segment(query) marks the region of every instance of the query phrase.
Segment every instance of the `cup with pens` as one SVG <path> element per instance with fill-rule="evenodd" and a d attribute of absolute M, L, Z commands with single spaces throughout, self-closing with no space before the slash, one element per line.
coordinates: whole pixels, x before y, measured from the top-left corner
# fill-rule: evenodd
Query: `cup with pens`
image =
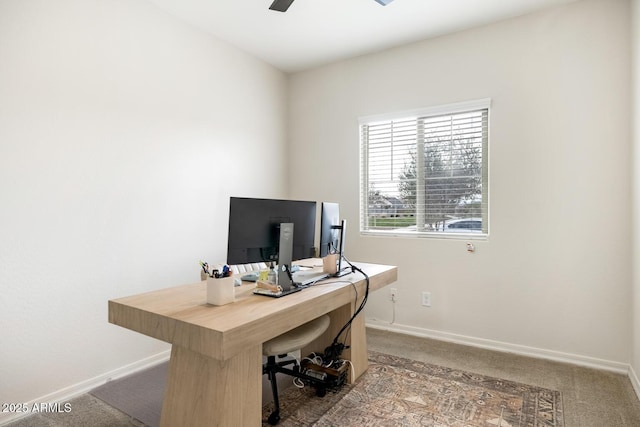
<path fill-rule="evenodd" d="M 207 303 L 214 305 L 223 305 L 234 302 L 235 298 L 235 287 L 233 274 L 228 265 L 224 265 L 221 269 L 215 269 L 208 271 L 207 282 Z"/>

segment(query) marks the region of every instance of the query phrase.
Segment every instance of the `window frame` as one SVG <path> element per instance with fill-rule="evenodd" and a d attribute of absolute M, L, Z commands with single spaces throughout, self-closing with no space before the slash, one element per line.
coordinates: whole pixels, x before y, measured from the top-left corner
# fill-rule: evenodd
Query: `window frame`
<path fill-rule="evenodd" d="M 489 215 L 490 211 L 489 200 L 489 173 L 490 169 L 489 158 L 491 110 L 491 98 L 484 98 L 475 100 L 435 106 L 412 110 L 365 116 L 358 118 L 358 126 L 360 142 L 360 227 L 360 234 L 366 236 L 414 237 L 446 239 L 487 240 L 489 236 Z M 465 233 L 461 232 L 427 231 L 410 230 L 404 231 L 397 229 L 390 230 L 378 229 L 370 229 L 366 227 L 369 215 L 369 194 L 368 157 L 364 151 L 368 149 L 366 139 L 363 134 L 363 127 L 382 122 L 388 122 L 426 118 L 451 114 L 456 114 L 476 111 L 487 110 L 487 125 L 486 132 L 483 136 L 485 140 L 482 145 L 482 165 L 481 174 L 483 186 L 482 193 L 483 216 L 482 220 L 486 222 L 486 231 Z M 412 213 L 417 216 L 417 211 Z M 420 144 L 416 143 L 416 149 Z"/>

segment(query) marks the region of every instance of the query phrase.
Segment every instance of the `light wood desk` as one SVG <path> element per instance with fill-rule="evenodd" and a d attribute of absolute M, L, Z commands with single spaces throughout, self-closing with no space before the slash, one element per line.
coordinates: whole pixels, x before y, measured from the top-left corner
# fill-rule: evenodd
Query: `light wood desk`
<path fill-rule="evenodd" d="M 331 318 L 331 327 L 320 339 L 301 351 L 304 356 L 314 350 L 322 352 L 352 315 L 365 293 L 365 280 L 361 274 L 355 273 L 335 279 L 328 279 L 326 284 L 320 284 L 281 298 L 273 298 L 251 294 L 255 284 L 244 284 L 236 289 L 236 302 L 222 306 L 213 306 L 206 303 L 206 282 L 189 284 L 109 301 L 109 322 L 167 342 L 172 344 L 168 378 L 163 404 L 161 426 L 260 426 L 262 399 L 262 343 L 328 312 Z M 342 356 L 353 363 L 356 379 L 366 370 L 368 365 L 364 317 L 362 312 L 352 324 L 350 333 L 341 335 L 350 347 Z M 370 293 L 397 280 L 397 267 L 362 263 L 354 263 L 370 276 Z M 321 265 L 321 260 L 315 259 L 296 263 L 302 265 Z M 356 284 L 358 300 L 354 305 L 355 289 L 346 280 Z"/>

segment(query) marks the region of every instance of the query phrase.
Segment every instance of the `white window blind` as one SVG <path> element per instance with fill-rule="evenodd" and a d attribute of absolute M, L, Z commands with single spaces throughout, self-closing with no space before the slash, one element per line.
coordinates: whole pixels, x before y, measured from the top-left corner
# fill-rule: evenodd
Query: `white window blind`
<path fill-rule="evenodd" d="M 475 102 L 439 107 L 390 118 L 361 119 L 361 231 L 365 233 L 484 236 L 488 235 L 488 154 L 489 99 Z"/>

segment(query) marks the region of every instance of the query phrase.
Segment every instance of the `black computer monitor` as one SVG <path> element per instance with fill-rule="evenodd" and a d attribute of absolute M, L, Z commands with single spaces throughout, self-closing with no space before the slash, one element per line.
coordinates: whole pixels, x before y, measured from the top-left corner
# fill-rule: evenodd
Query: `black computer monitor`
<path fill-rule="evenodd" d="M 279 262 L 280 224 L 293 224 L 293 243 L 291 255 L 291 261 L 313 257 L 314 253 L 315 226 L 316 216 L 316 202 L 288 200 L 231 197 L 230 201 L 227 264 L 242 264 L 264 262 Z"/>
<path fill-rule="evenodd" d="M 340 244 L 340 222 L 339 203 L 323 202 L 321 209 L 321 214 L 319 256 L 324 257 L 329 254 L 339 252 Z"/>

